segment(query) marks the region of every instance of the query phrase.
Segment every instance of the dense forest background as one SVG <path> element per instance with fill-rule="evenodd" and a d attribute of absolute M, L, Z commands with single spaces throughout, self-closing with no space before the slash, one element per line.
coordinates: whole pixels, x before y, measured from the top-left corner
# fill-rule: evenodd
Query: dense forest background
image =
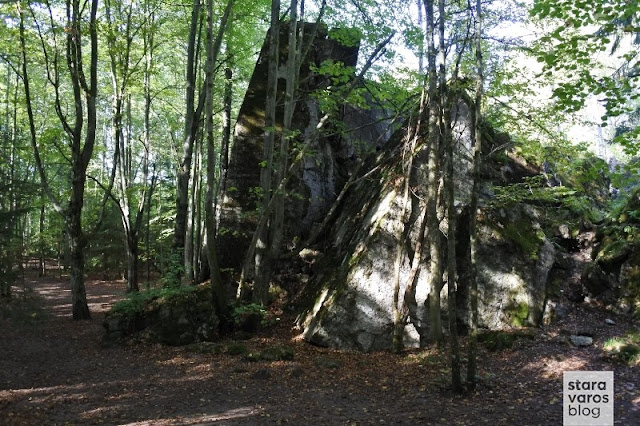
<path fill-rule="evenodd" d="M 315 133 L 342 131 L 334 116 L 346 105 L 365 109 L 371 97 L 392 117 L 405 117 L 429 149 L 424 164 L 425 234 L 438 235 L 438 207 L 455 205 L 451 108 L 463 96 L 474 111 L 474 170 L 470 211 L 477 211 L 483 125 L 509 135 L 495 150 L 509 149 L 539 169 L 547 180 L 519 183 L 497 192 L 497 201 L 522 200 L 555 178 L 554 189 L 538 196 L 573 208 L 596 223 L 608 218 L 623 224 L 620 233 L 635 244 L 637 226 L 620 216 L 621 210 L 636 193 L 640 125 L 640 57 L 640 4 L 628 1 L 383 1 L 370 0 L 306 1 L 216 1 L 199 2 L 70 0 L 34 2 L 11 1 L 0 4 L 2 36 L 0 42 L 2 107 L 0 160 L 0 278 L 3 298 L 24 278 L 24 265 L 37 265 L 40 274 L 69 272 L 74 319 L 90 318 L 84 281 L 87 276 L 126 280 L 129 293 L 158 286 L 172 289 L 211 279 L 217 315 L 224 320 L 233 301 L 224 282 L 237 283 L 237 299 L 265 306 L 274 264 L 288 250 L 305 248 L 298 241 L 288 240 L 284 228 L 286 205 L 299 194 L 288 193 L 286 185 L 308 145 L 292 123 L 296 106 L 312 98 L 323 113 Z M 219 226 L 224 195 L 234 191 L 226 186 L 235 124 L 265 37 L 269 37 L 268 63 L 261 161 L 253 165 L 260 175 L 260 185 L 254 188 L 256 228 L 249 230 L 250 247 L 234 271 L 219 266 L 216 242 L 221 233 L 240 231 Z M 300 65 L 308 51 L 306 27 L 297 22 L 318 22 L 326 25 L 329 39 L 360 50 L 354 68 L 331 60 L 313 66 L 328 83 L 304 92 Z M 443 241 L 433 238 L 423 243 L 433 269 L 456 276 L 455 264 L 435 264 Z M 419 151 L 407 137 L 404 188 L 406 200 L 415 186 L 409 175 Z M 288 34 L 288 49 L 283 54 L 276 45 L 282 27 Z M 469 248 L 473 263 L 475 218 L 472 214 Z M 595 181 L 608 183 L 604 196 L 589 186 Z M 449 225 L 454 227 L 456 211 L 452 206 L 446 213 Z M 454 237 L 444 242 L 455 252 Z M 440 330 L 432 336 L 435 342 L 443 339 Z"/>

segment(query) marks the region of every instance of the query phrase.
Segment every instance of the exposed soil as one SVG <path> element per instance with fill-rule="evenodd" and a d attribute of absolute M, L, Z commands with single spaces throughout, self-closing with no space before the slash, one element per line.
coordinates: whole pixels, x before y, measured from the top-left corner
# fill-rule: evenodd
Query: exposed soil
<path fill-rule="evenodd" d="M 603 356 L 602 345 L 609 337 L 622 335 L 635 324 L 593 305 L 571 303 L 566 316 L 550 326 L 534 331 L 535 339 L 519 339 L 513 348 L 498 352 L 481 351 L 479 362 L 481 379 L 477 392 L 463 397 L 453 396 L 449 389 L 448 362 L 445 350 L 408 351 L 404 354 L 343 352 L 311 346 L 295 338 L 290 319 L 283 318 L 278 325 L 243 343 L 253 349 L 281 343 L 295 348 L 294 361 L 246 362 L 240 355 L 191 353 L 186 348 L 141 344 L 109 345 L 102 344 L 104 311 L 125 292 L 124 282 L 88 281 L 87 288 L 92 320 L 72 322 L 68 281 L 55 278 L 28 278 L 24 288 L 16 289 L 13 300 L 0 302 L 0 425 L 113 424 L 144 425 L 201 424 L 258 425 L 264 424 L 337 425 L 345 424 L 502 425 L 562 425 L 562 372 L 568 370 L 615 370 L 615 425 L 640 425 L 640 375 L 637 367 L 609 363 Z M 567 342 L 567 335 L 586 330 L 594 336 L 594 346 L 578 349 Z M 605 318 L 614 319 L 615 325 L 605 325 Z"/>

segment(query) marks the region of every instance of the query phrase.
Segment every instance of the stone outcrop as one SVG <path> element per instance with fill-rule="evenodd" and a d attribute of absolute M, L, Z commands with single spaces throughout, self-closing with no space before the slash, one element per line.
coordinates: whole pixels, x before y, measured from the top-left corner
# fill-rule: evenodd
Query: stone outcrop
<path fill-rule="evenodd" d="M 287 189 L 285 228 L 285 243 L 305 237 L 314 224 L 321 221 L 352 171 L 356 168 L 358 159 L 377 146 L 383 145 L 390 135 L 388 112 L 369 96 L 367 109 L 343 104 L 332 117 L 331 124 L 320 137 L 311 139 L 310 145 Z M 243 103 L 238 115 L 226 184 L 221 205 L 218 244 L 221 268 L 238 268 L 244 256 L 258 220 L 256 188 L 260 187 L 260 172 L 263 159 L 263 149 L 268 47 L 268 35 L 256 65 Z M 301 63 L 297 100 L 293 120 L 293 130 L 298 134 L 291 146 L 303 144 L 310 138 L 324 112 L 314 93 L 335 84 L 325 75 L 315 71 L 326 61 L 341 63 L 346 70 L 353 69 L 357 63 L 358 44 L 346 46 L 333 37 L 324 25 L 305 23 L 303 52 L 308 52 Z M 280 64 L 286 63 L 288 51 L 287 44 L 288 25 L 283 24 L 280 33 Z M 276 132 L 282 128 L 283 109 L 280 105 L 277 109 Z M 285 75 L 279 78 L 278 99 L 284 99 Z"/>
<path fill-rule="evenodd" d="M 170 345 L 183 345 L 200 342 L 208 342 L 217 340 L 219 321 L 213 310 L 210 284 L 202 284 L 195 287 L 187 287 L 172 291 L 166 290 L 155 293 L 143 293 L 118 303 L 106 315 L 103 324 L 106 331 L 105 340 L 115 340 L 137 335 L 150 341 Z"/>
<path fill-rule="evenodd" d="M 300 298 L 302 311 L 298 321 L 304 332 L 304 338 L 315 344 L 366 351 L 391 349 L 392 343 L 395 260 L 397 235 L 408 232 L 409 238 L 400 270 L 400 295 L 404 295 L 410 268 L 409 254 L 415 246 L 417 213 L 423 209 L 423 185 L 416 187 L 417 197 L 403 213 L 401 150 L 406 129 L 401 129 L 374 158 L 370 158 L 357 184 L 351 187 L 323 245 L 324 255 L 315 268 L 316 272 Z M 480 326 L 492 329 L 539 324 L 545 308 L 547 276 L 555 260 L 555 248 L 535 225 L 538 213 L 533 208 L 523 205 L 506 211 L 496 211 L 479 222 L 481 242 L 479 257 Z M 453 113 L 454 135 L 456 141 L 457 205 L 463 213 L 470 193 L 469 185 L 471 136 L 471 118 L 467 104 L 461 101 Z M 429 290 L 429 260 L 423 257 L 414 296 L 409 304 L 409 318 L 404 337 L 405 346 L 424 345 L 430 327 L 426 301 Z M 468 238 L 466 227 L 460 226 L 458 238 L 459 263 L 463 278 L 465 242 Z M 466 282 L 462 278 L 458 286 L 460 297 L 459 321 L 463 326 L 468 315 L 465 308 Z M 424 171 L 425 155 L 418 153 L 413 167 Z M 499 175 L 485 163 L 484 177 Z M 446 285 L 442 292 L 444 306 L 446 293 Z M 417 179 L 424 176 L 418 171 Z"/>
<path fill-rule="evenodd" d="M 629 313 L 637 315 L 640 310 L 640 244 L 637 239 L 640 234 L 640 189 L 636 188 L 631 190 L 627 200 L 609 220 L 601 224 L 597 233 L 592 255 L 594 260 L 585 267 L 582 277 L 582 282 L 587 296 L 617 308 L 622 313 Z"/>

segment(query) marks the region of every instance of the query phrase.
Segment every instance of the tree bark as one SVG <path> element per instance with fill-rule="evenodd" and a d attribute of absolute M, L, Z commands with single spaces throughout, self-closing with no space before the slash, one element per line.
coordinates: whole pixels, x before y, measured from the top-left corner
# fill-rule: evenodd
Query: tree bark
<path fill-rule="evenodd" d="M 445 0 L 438 0 L 439 16 L 439 42 L 440 64 L 439 81 L 441 110 L 440 111 L 441 129 L 440 133 L 441 141 L 445 148 L 445 161 L 446 167 L 444 179 L 444 188 L 446 200 L 447 234 L 447 299 L 449 335 L 451 350 L 451 366 L 452 388 L 455 393 L 462 393 L 460 358 L 460 352 L 458 339 L 457 326 L 456 288 L 457 276 L 456 253 L 456 224 L 457 218 L 455 205 L 454 164 L 454 142 L 451 129 L 451 106 L 453 101 L 450 94 L 447 80 L 446 67 L 445 20 Z"/>
<path fill-rule="evenodd" d="M 97 72 L 98 48 L 97 25 L 96 20 L 98 1 L 92 0 L 90 4 L 88 24 L 90 53 L 89 58 L 89 80 L 87 81 L 83 60 L 82 24 L 84 9 L 79 0 L 67 0 L 65 9 L 67 22 L 65 26 L 66 40 L 66 63 L 73 94 L 73 122 L 69 121 L 62 104 L 59 88 L 60 79 L 57 61 L 52 64 L 47 62 L 48 77 L 55 90 L 55 102 L 56 112 L 70 142 L 71 165 L 70 199 L 65 209 L 54 195 L 48 183 L 44 167 L 38 149 L 28 75 L 24 21 L 24 15 L 19 4 L 17 5 L 20 16 L 20 40 L 23 63 L 23 79 L 31 139 L 36 165 L 43 189 L 52 203 L 56 211 L 63 217 L 68 238 L 71 270 L 70 277 L 73 320 L 90 319 L 84 280 L 85 253 L 86 241 L 82 227 L 82 214 L 87 167 L 92 156 L 95 142 L 96 126 Z M 40 32 L 43 49 L 45 43 Z"/>
<path fill-rule="evenodd" d="M 261 206 L 263 215 L 267 214 L 270 217 L 266 210 L 271 201 L 272 197 L 278 190 L 274 191 L 272 187 L 275 136 L 277 91 L 278 85 L 279 43 L 280 21 L 279 23 L 280 0 L 272 0 L 268 66 L 267 89 L 265 113 L 265 130 L 263 148 L 263 156 L 264 166 L 261 170 L 260 178 L 262 193 L 262 201 Z M 260 230 L 255 248 L 254 275 L 254 286 L 252 296 L 252 301 L 263 305 L 267 303 L 272 262 L 270 256 L 270 225 Z"/>
<path fill-rule="evenodd" d="M 190 28 L 187 47 L 186 70 L 186 89 L 185 112 L 185 121 L 182 148 L 182 157 L 177 172 L 176 214 L 174 240 L 173 245 L 174 251 L 182 260 L 184 256 L 189 196 L 189 183 L 191 171 L 192 157 L 197 128 L 194 124 L 196 122 L 195 97 L 197 75 L 196 71 L 196 44 L 200 9 L 201 5 L 200 0 L 193 0 Z"/>
<path fill-rule="evenodd" d="M 297 41 L 298 0 L 291 0 L 290 5 L 290 16 L 288 40 L 288 56 L 285 73 L 286 79 L 284 111 L 283 126 L 281 134 L 280 146 L 276 174 L 276 182 L 280 182 L 283 178 L 288 166 L 290 138 L 292 137 L 292 119 L 296 104 L 295 99 L 296 83 L 298 76 L 298 56 Z M 273 197 L 276 197 L 272 223 L 270 231 L 270 241 L 271 245 L 269 257 L 270 261 L 274 261 L 280 256 L 283 237 L 284 213 L 285 209 L 286 187 L 284 191 L 274 192 Z"/>
<path fill-rule="evenodd" d="M 470 269 L 469 296 L 470 310 L 468 354 L 467 382 L 470 389 L 474 390 L 476 385 L 477 363 L 478 308 L 477 257 L 478 251 L 477 218 L 479 183 L 479 177 L 482 143 L 481 120 L 481 107 L 483 95 L 483 65 L 481 41 L 482 37 L 482 5 L 481 0 L 477 0 L 476 5 L 476 65 L 477 69 L 474 113 L 474 133 L 475 139 L 473 155 L 473 181 L 472 196 L 470 204 L 470 221 L 469 225 L 470 241 Z"/>
<path fill-rule="evenodd" d="M 206 65 L 207 97 L 205 109 L 205 130 L 207 145 L 207 181 L 205 201 L 205 228 L 207 240 L 207 258 L 211 276 L 212 302 L 223 329 L 229 320 L 228 303 L 224 286 L 221 276 L 218 261 L 216 242 L 215 191 L 215 182 L 216 160 L 213 130 L 213 99 L 214 67 L 219 52 L 221 40 L 227 24 L 229 15 L 233 4 L 233 0 L 228 0 L 219 28 L 217 39 L 213 40 L 213 0 L 208 0 L 207 5 L 207 60 Z"/>
<path fill-rule="evenodd" d="M 440 299 L 440 292 L 442 288 L 442 266 L 441 237 L 439 227 L 439 220 L 437 216 L 437 206 L 439 179 L 439 118 L 440 110 L 437 98 L 437 85 L 436 52 L 434 40 L 435 25 L 434 14 L 434 0 L 425 0 L 428 49 L 427 53 L 428 65 L 428 86 L 429 120 L 428 143 L 429 155 L 428 159 L 427 200 L 428 221 L 427 226 L 429 242 L 430 262 L 430 287 L 428 299 L 428 308 L 430 321 L 430 339 L 432 343 L 441 344 L 443 340 Z"/>

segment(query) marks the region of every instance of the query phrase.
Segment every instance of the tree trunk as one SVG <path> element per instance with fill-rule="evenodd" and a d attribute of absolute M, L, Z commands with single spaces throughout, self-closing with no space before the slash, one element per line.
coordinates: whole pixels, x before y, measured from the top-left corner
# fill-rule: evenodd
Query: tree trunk
<path fill-rule="evenodd" d="M 74 320 L 89 319 L 90 315 L 86 298 L 86 292 L 84 282 L 84 274 L 85 262 L 84 253 L 86 246 L 86 240 L 82 229 L 81 218 L 83 201 L 84 179 L 80 170 L 73 170 L 74 175 L 72 185 L 71 199 L 69 203 L 67 223 L 67 231 L 70 249 L 69 251 L 72 306 L 72 315 Z"/>
<path fill-rule="evenodd" d="M 197 204 L 197 194 L 199 183 L 198 166 L 201 153 L 201 140 L 196 140 L 195 145 L 193 165 L 191 169 L 190 179 L 191 183 L 188 194 L 188 201 L 187 218 L 185 231 L 184 252 L 184 257 L 183 261 L 184 267 L 184 277 L 183 282 L 186 284 L 194 284 L 194 254 L 195 250 L 194 246 L 195 238 L 195 223 L 196 211 L 199 207 Z"/>
<path fill-rule="evenodd" d="M 277 168 L 276 173 L 276 182 L 280 182 L 283 178 L 288 166 L 289 149 L 293 114 L 295 109 L 296 82 L 298 77 L 298 57 L 297 40 L 298 0 L 291 0 L 290 5 L 290 16 L 288 40 L 288 56 L 285 74 L 286 78 L 284 114 Z M 275 261 L 280 255 L 284 229 L 283 230 L 285 209 L 286 187 L 284 191 L 275 192 L 272 196 L 276 197 L 272 222 L 270 232 L 270 242 L 271 244 L 269 257 L 270 261 Z"/>
<path fill-rule="evenodd" d="M 197 129 L 193 122 L 196 122 L 195 97 L 196 81 L 197 77 L 196 68 L 196 45 L 199 15 L 201 5 L 200 0 L 193 0 L 190 29 L 187 46 L 186 71 L 186 86 L 185 121 L 182 149 L 182 157 L 177 172 L 176 216 L 173 249 L 182 259 L 184 255 L 186 231 L 189 202 L 189 183 L 191 171 L 192 156 Z"/>
<path fill-rule="evenodd" d="M 207 259 L 211 275 L 212 303 L 220 322 L 221 327 L 225 328 L 229 320 L 228 303 L 220 272 L 218 261 L 215 234 L 216 236 L 215 197 L 215 180 L 216 160 L 213 130 L 213 97 L 214 69 L 216 59 L 219 51 L 221 39 L 226 27 L 229 14 L 233 5 L 233 0 L 228 0 L 220 25 L 217 39 L 213 41 L 213 0 L 208 0 L 207 5 L 207 56 L 206 69 L 207 95 L 205 110 L 205 130 L 207 145 L 207 181 L 205 201 L 205 228 L 207 240 Z"/>
<path fill-rule="evenodd" d="M 55 105 L 58 118 L 70 141 L 71 151 L 71 194 L 67 208 L 63 209 L 49 186 L 44 166 L 41 160 L 37 143 L 28 74 L 24 21 L 24 15 L 19 4 L 17 5 L 20 16 L 20 41 L 23 64 L 23 80 L 31 140 L 37 170 L 44 190 L 56 210 L 64 218 L 69 244 L 71 274 L 72 312 L 73 318 L 77 320 L 90 318 L 84 282 L 84 253 L 86 242 L 82 228 L 82 212 L 87 168 L 93 153 L 96 133 L 96 114 L 98 41 L 96 20 L 98 1 L 92 0 L 90 4 L 89 19 L 89 42 L 90 50 L 89 81 L 83 62 L 84 58 L 81 25 L 84 8 L 78 0 L 67 0 L 66 5 L 66 53 L 65 58 L 73 95 L 73 122 L 70 121 L 64 111 L 59 84 L 59 69 L 57 62 L 48 65 L 54 74 L 52 84 L 55 91 Z"/>
<path fill-rule="evenodd" d="M 42 204 L 40 209 L 39 228 L 39 258 L 38 273 L 39 277 L 44 277 L 46 272 L 45 257 L 45 244 L 44 240 L 45 222 L 45 207 L 44 200 L 42 200 Z"/>
<path fill-rule="evenodd" d="M 127 236 L 127 292 L 135 292 L 139 291 L 138 264 L 138 237 L 136 232 L 134 234 Z"/>
<path fill-rule="evenodd" d="M 272 178 L 274 169 L 273 164 L 275 137 L 277 89 L 278 85 L 279 31 L 279 22 L 280 0 L 272 0 L 269 51 L 269 58 L 265 115 L 265 129 L 263 151 L 263 160 L 266 166 L 261 169 L 260 178 L 262 193 L 262 213 L 264 216 L 273 195 L 277 191 L 272 191 Z M 270 226 L 265 226 L 260 231 L 255 249 L 254 278 L 254 286 L 252 296 L 252 302 L 265 305 L 267 302 L 271 271 L 270 247 L 272 243 L 270 239 Z M 273 222 L 269 221 L 269 225 Z"/>
<path fill-rule="evenodd" d="M 437 206 L 439 179 L 439 118 L 440 110 L 437 98 L 437 86 L 436 53 L 434 38 L 435 27 L 434 22 L 434 0 L 425 0 L 428 47 L 428 86 L 429 120 L 428 143 L 429 155 L 428 159 L 427 200 L 428 221 L 427 226 L 429 242 L 430 262 L 430 287 L 428 299 L 428 307 L 430 323 L 430 339 L 432 343 L 441 344 L 443 340 L 440 299 L 440 292 L 442 288 L 442 268 L 441 237 L 439 227 L 439 220 L 437 216 Z"/>
<path fill-rule="evenodd" d="M 477 363 L 478 305 L 477 260 L 478 247 L 477 224 L 477 216 L 479 184 L 479 175 L 482 145 L 481 132 L 481 108 L 483 93 L 483 67 L 481 41 L 482 35 L 482 17 L 481 0 L 477 0 L 476 7 L 476 65 L 477 69 L 476 82 L 474 132 L 475 139 L 473 157 L 473 186 L 470 207 L 470 221 L 469 225 L 470 241 L 470 252 L 471 266 L 469 288 L 470 318 L 468 352 L 467 382 L 470 389 L 474 390 L 476 385 Z"/>
<path fill-rule="evenodd" d="M 229 149 L 231 137 L 231 122 L 233 86 L 233 76 L 231 68 L 227 67 L 225 70 L 225 83 L 223 105 L 224 103 L 223 116 L 222 143 L 220 157 L 220 182 L 218 186 L 218 193 L 223 193 L 226 189 L 226 183 L 229 164 Z"/>
<path fill-rule="evenodd" d="M 451 366 L 452 388 L 455 393 L 462 393 L 460 358 L 460 352 L 458 339 L 457 326 L 456 288 L 457 278 L 456 251 L 456 221 L 454 173 L 454 142 L 451 129 L 451 106 L 453 101 L 450 96 L 446 71 L 445 18 L 445 0 L 438 0 L 439 17 L 438 24 L 439 39 L 440 69 L 439 74 L 440 102 L 441 106 L 440 113 L 440 137 L 445 149 L 445 161 L 446 167 L 444 179 L 444 188 L 446 201 L 447 233 L 447 291 L 448 324 L 450 333 L 451 357 Z"/>

